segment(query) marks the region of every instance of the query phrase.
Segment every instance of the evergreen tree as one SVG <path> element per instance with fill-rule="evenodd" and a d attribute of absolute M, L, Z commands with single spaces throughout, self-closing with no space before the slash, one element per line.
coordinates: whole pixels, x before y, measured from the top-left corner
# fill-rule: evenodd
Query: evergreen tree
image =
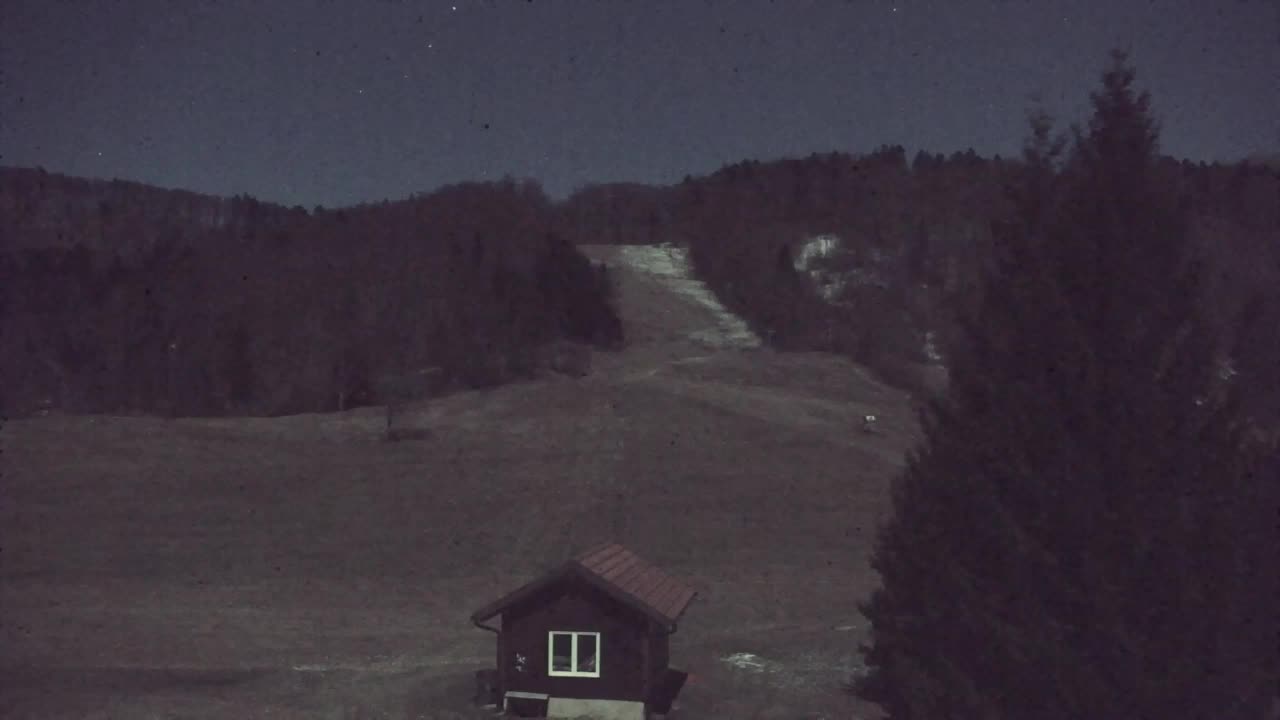
<path fill-rule="evenodd" d="M 226 339 L 223 360 L 223 372 L 228 388 L 228 401 L 231 409 L 242 412 L 249 408 L 254 398 L 255 377 L 251 353 L 251 339 L 245 323 L 236 321 Z"/>
<path fill-rule="evenodd" d="M 951 353 L 952 386 L 924 412 L 925 440 L 893 487 L 893 516 L 880 533 L 872 562 L 884 584 L 862 608 L 873 630 L 866 652 L 868 672 L 850 688 L 898 720 L 925 718 L 1261 718 L 1275 691 L 1276 553 L 1274 529 L 1280 484 L 1269 457 L 1241 453 L 1238 387 L 1219 394 L 1215 357 L 1220 348 L 1201 310 L 1199 275 L 1180 204 L 1154 180 L 1158 133 L 1123 53 L 1104 72 L 1087 133 L 1077 130 L 1066 164 L 1043 116 L 1033 121 L 1022 186 L 1014 193 L 1019 219 L 996 232 L 999 258 L 977 311 L 963 322 L 965 338 Z"/>

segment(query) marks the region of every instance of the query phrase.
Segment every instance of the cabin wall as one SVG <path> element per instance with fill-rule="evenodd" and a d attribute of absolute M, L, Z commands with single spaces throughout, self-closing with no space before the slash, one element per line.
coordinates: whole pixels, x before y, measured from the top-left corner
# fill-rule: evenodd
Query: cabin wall
<path fill-rule="evenodd" d="M 648 670 L 651 688 L 657 686 L 662 679 L 669 664 L 669 636 L 659 627 L 654 627 L 649 639 L 650 647 L 650 661 Z"/>
<path fill-rule="evenodd" d="M 641 642 L 646 624 L 644 617 L 582 581 L 572 579 L 548 589 L 503 613 L 504 654 L 506 690 L 546 693 L 555 697 L 590 699 L 642 700 L 646 671 Z M 601 632 L 600 650 L 601 678 L 566 677 L 548 676 L 548 633 L 553 630 Z M 516 671 L 517 654 L 526 656 L 525 672 Z"/>
<path fill-rule="evenodd" d="M 498 688 L 497 690 L 500 697 L 506 690 L 508 672 L 504 660 L 507 655 L 506 650 L 507 642 L 504 630 L 505 624 L 505 616 L 499 624 L 499 631 L 496 635 L 496 651 L 495 666 L 497 673 Z"/>

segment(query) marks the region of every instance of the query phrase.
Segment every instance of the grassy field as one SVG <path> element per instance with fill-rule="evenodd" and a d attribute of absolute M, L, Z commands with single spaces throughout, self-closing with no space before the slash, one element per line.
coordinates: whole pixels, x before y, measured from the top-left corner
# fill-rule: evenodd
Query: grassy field
<path fill-rule="evenodd" d="M 673 718 L 874 718 L 873 709 L 840 696 L 837 685 L 855 669 L 863 625 L 855 606 L 875 585 L 867 560 L 876 525 L 886 512 L 888 483 L 917 434 L 908 399 L 845 361 L 821 354 L 781 354 L 758 348 L 719 349 L 688 337 L 715 322 L 707 308 L 674 291 L 658 277 L 620 265 L 621 303 L 632 344 L 622 352 L 595 356 L 593 374 L 581 379 L 556 378 L 451 396 L 415 409 L 409 420 L 425 437 L 392 445 L 381 440 L 382 409 L 280 418 L 178 419 L 50 416 L 5 424 L 0 487 L 0 714 L 5 717 L 198 718 L 487 718 L 468 706 L 472 670 L 492 665 L 493 636 L 469 625 L 468 613 L 590 544 L 615 539 L 693 583 L 699 594 L 672 640 L 672 663 L 692 673 Z M 865 412 L 879 416 L 877 435 L 860 432 Z M 596 260 L 619 261 L 612 248 L 586 248 Z"/>

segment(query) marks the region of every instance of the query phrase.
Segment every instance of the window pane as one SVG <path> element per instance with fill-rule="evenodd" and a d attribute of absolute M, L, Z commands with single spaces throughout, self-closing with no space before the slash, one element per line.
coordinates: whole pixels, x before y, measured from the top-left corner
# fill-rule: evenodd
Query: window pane
<path fill-rule="evenodd" d="M 582 672 L 593 672 L 596 670 L 597 642 L 596 636 L 592 634 L 582 634 L 577 636 L 577 656 L 578 664 L 577 671 Z"/>
<path fill-rule="evenodd" d="M 565 633 L 552 633 L 551 637 L 552 641 L 552 670 L 557 671 L 572 671 L 571 663 L 572 635 Z"/>

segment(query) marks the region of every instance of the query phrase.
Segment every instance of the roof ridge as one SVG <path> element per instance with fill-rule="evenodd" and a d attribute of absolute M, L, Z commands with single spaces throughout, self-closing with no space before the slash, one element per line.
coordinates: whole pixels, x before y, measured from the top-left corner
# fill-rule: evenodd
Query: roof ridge
<path fill-rule="evenodd" d="M 564 561 L 538 578 L 487 605 L 473 614 L 473 620 L 482 620 L 500 612 L 504 606 L 568 574 L 579 574 L 585 580 L 618 596 L 626 602 L 667 623 L 674 623 L 697 594 L 685 580 L 671 574 L 616 542 L 601 544 Z"/>

